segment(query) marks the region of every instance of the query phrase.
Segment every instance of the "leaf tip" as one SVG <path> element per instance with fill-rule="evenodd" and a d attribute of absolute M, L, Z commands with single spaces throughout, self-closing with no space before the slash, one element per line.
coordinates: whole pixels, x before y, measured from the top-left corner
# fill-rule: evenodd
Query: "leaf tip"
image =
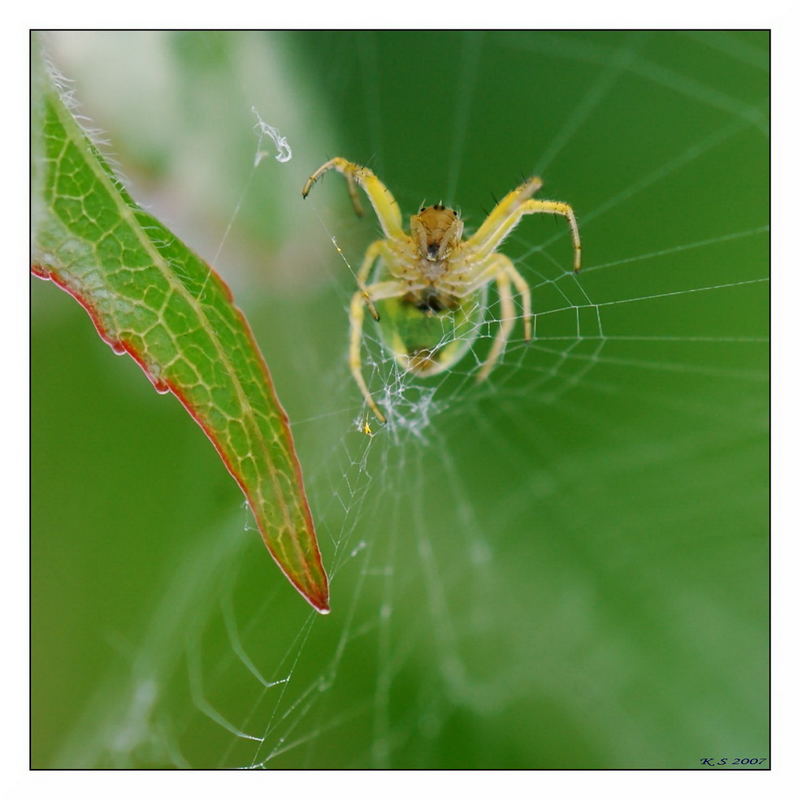
<path fill-rule="evenodd" d="M 324 594 L 316 595 L 304 594 L 304 596 L 313 608 L 322 616 L 330 614 L 331 609 L 330 608 L 328 591 L 327 590 L 327 586 Z"/>

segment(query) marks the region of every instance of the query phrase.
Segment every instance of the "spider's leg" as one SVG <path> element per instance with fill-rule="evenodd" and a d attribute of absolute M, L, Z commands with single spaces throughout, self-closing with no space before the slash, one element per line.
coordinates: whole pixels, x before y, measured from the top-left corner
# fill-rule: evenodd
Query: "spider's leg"
<path fill-rule="evenodd" d="M 549 201 L 532 199 L 523 204 L 520 211 L 520 216 L 528 214 L 545 213 L 560 215 L 566 217 L 570 226 L 574 252 L 574 260 L 573 271 L 578 272 L 581 267 L 581 242 L 577 222 L 573 210 L 570 205 L 557 201 Z"/>
<path fill-rule="evenodd" d="M 377 240 L 368 247 L 361 265 L 356 275 L 356 281 L 362 293 L 370 313 L 377 322 L 381 319 L 370 297 L 366 284 L 373 266 L 378 257 L 382 256 L 386 257 L 387 252 L 385 240 Z"/>
<path fill-rule="evenodd" d="M 503 254 L 497 253 L 477 263 L 463 267 L 462 280 L 459 290 L 459 296 L 465 296 L 474 292 L 495 278 L 498 274 L 503 273 L 510 279 L 521 298 L 523 311 L 524 338 L 529 341 L 532 337 L 532 310 L 531 293 L 529 285 L 517 270 L 510 258 Z"/>
<path fill-rule="evenodd" d="M 371 285 L 363 293 L 360 289 L 352 297 L 350 308 L 350 340 L 349 365 L 351 373 L 368 405 L 381 423 L 385 423 L 386 419 L 374 401 L 363 377 L 361 359 L 361 348 L 363 325 L 363 305 L 374 300 L 379 300 L 401 296 L 406 293 L 407 287 L 398 281 L 387 281 Z"/>
<path fill-rule="evenodd" d="M 506 195 L 494 208 L 468 242 L 469 248 L 477 251 L 478 257 L 486 257 L 494 251 L 517 224 L 520 218 L 519 211 L 522 204 L 531 197 L 542 185 L 541 179 L 537 177 L 532 177 Z"/>
<path fill-rule="evenodd" d="M 365 253 L 364 258 L 356 276 L 360 286 L 365 285 L 368 280 L 372 268 L 376 260 L 382 256 L 386 259 L 388 255 L 387 242 L 384 240 L 376 240 L 370 244 Z"/>
<path fill-rule="evenodd" d="M 350 340 L 349 365 L 351 373 L 368 405 L 381 423 L 387 422 L 385 416 L 380 412 L 367 387 L 363 377 L 361 359 L 361 347 L 363 324 L 363 307 L 366 295 L 358 290 L 352 297 L 350 309 Z"/>
<path fill-rule="evenodd" d="M 368 247 L 357 273 L 356 274 L 356 281 L 369 311 L 376 323 L 380 322 L 381 316 L 378 311 L 369 295 L 367 288 L 367 280 L 373 265 L 382 254 L 384 242 L 382 238 L 375 241 Z"/>
<path fill-rule="evenodd" d="M 532 315 L 531 292 L 528 283 L 520 274 L 514 266 L 511 260 L 506 255 L 498 254 L 496 257 L 502 264 L 503 269 L 513 283 L 522 300 L 523 312 L 524 339 L 530 341 L 532 337 L 531 321 Z"/>
<path fill-rule="evenodd" d="M 548 213 L 564 216 L 569 221 L 574 251 L 574 271 L 579 271 L 581 264 L 581 245 L 578 227 L 574 212 L 570 205 L 562 202 L 531 199 L 531 195 L 542 186 L 539 178 L 531 178 L 500 201 L 478 230 L 465 245 L 466 249 L 473 254 L 473 258 L 479 259 L 488 257 L 502 242 L 519 222 L 524 215 L 538 213 Z"/>
<path fill-rule="evenodd" d="M 309 178 L 303 188 L 302 195 L 305 199 L 315 182 L 328 170 L 333 169 L 345 176 L 348 184 L 348 190 L 356 213 L 361 216 L 363 212 L 357 194 L 356 187 L 361 186 L 370 201 L 385 235 L 389 237 L 404 238 L 401 213 L 398 205 L 391 193 L 369 168 L 354 163 L 337 156 L 319 167 Z"/>
<path fill-rule="evenodd" d="M 476 380 L 480 382 L 486 379 L 505 348 L 510 332 L 513 327 L 515 319 L 514 307 L 509 278 L 505 270 L 500 268 L 495 276 L 500 301 L 501 315 L 499 329 L 491 348 L 489 355 L 478 373 Z"/>

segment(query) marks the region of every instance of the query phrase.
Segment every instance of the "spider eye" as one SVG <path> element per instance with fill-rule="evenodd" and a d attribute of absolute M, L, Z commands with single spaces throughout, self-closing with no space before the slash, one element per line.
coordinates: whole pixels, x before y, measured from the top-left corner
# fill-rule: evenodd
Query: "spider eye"
<path fill-rule="evenodd" d="M 424 212 L 426 207 L 425 206 L 421 206 L 418 213 L 420 213 Z"/>

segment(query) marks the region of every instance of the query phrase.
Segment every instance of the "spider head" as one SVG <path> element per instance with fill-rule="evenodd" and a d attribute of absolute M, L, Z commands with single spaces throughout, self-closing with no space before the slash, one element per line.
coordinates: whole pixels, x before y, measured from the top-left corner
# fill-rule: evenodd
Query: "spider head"
<path fill-rule="evenodd" d="M 427 207 L 422 207 L 418 214 L 412 216 L 410 222 L 411 234 L 418 248 L 420 257 L 429 261 L 441 261 L 447 259 L 450 254 L 460 241 L 463 231 L 463 222 L 459 217 L 457 212 L 442 205 L 435 205 Z"/>

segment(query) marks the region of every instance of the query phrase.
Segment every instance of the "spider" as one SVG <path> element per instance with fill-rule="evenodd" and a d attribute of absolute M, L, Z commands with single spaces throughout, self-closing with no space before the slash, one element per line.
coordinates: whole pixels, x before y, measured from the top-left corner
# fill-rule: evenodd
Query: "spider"
<path fill-rule="evenodd" d="M 362 374 L 361 345 L 365 304 L 376 321 L 383 320 L 381 335 L 400 366 L 418 376 L 431 376 L 451 368 L 471 347 L 486 313 L 488 283 L 496 281 L 502 317 L 489 353 L 477 375 L 477 381 L 485 380 L 503 352 L 515 320 L 512 283 L 522 300 L 524 339 L 531 340 L 531 294 L 529 286 L 506 255 L 495 252 L 525 214 L 548 213 L 566 217 L 570 226 L 574 250 L 574 272 L 580 270 L 581 246 L 575 214 L 567 203 L 531 198 L 543 184 L 540 178 L 532 177 L 507 194 L 495 207 L 472 236 L 462 242 L 464 224 L 457 211 L 439 204 L 420 208 L 410 219 L 410 233 L 403 230 L 401 211 L 390 191 L 370 169 L 337 156 L 321 166 L 309 177 L 301 193 L 305 199 L 316 181 L 328 170 L 335 170 L 345 176 L 349 194 L 357 216 L 364 215 L 356 187 L 361 187 L 371 203 L 385 237 L 370 244 L 356 278 L 358 286 L 350 305 L 349 368 L 367 404 L 381 423 L 387 422 L 371 395 Z M 377 259 L 381 260 L 376 282 L 366 285 Z"/>

